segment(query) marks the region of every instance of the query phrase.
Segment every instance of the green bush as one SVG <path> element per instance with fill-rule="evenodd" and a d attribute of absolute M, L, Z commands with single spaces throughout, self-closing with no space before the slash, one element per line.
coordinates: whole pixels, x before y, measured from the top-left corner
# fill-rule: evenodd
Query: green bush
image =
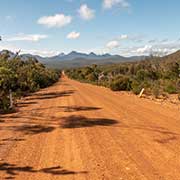
<path fill-rule="evenodd" d="M 176 86 L 179 93 L 180 91 L 180 79 L 178 79 L 176 83 Z"/>
<path fill-rule="evenodd" d="M 0 110 L 6 110 L 9 106 L 9 90 L 12 90 L 13 93 L 19 97 L 22 95 L 28 94 L 28 93 L 37 91 L 39 88 L 43 88 L 48 86 L 52 84 L 58 80 L 59 79 L 59 75 L 60 73 L 54 70 L 48 69 L 43 65 L 40 63 L 35 59 L 29 58 L 28 60 L 24 61 L 19 57 L 13 58 L 10 59 L 9 53 L 7 50 L 7 54 L 0 55 Z"/>
<path fill-rule="evenodd" d="M 132 92 L 137 95 L 138 94 L 141 92 L 142 88 L 144 88 L 142 84 L 139 82 L 135 80 L 133 80 L 131 85 L 132 89 Z"/>
<path fill-rule="evenodd" d="M 160 87 L 159 86 L 155 86 L 152 88 L 152 92 L 156 99 L 157 98 L 159 97 L 161 93 L 160 92 Z"/>
<path fill-rule="evenodd" d="M 175 85 L 172 83 L 170 83 L 165 86 L 164 91 L 170 94 L 174 94 L 177 93 L 177 89 Z"/>
<path fill-rule="evenodd" d="M 131 80 L 127 77 L 120 77 L 114 80 L 110 83 L 110 89 L 114 91 L 127 91 L 131 90 Z"/>
<path fill-rule="evenodd" d="M 132 90 L 135 94 L 139 94 L 143 87 L 145 90 L 145 95 L 153 95 L 157 98 L 165 94 L 180 93 L 180 52 L 173 59 L 169 56 L 165 57 L 155 57 L 151 56 L 142 61 L 132 62 L 127 62 L 119 64 L 105 65 L 98 66 L 94 65 L 88 67 L 84 67 L 75 69 L 71 69 L 67 71 L 67 75 L 72 78 L 79 80 L 83 82 L 89 82 L 93 84 L 104 85 L 102 86 L 108 87 L 115 91 L 128 90 Z M 96 81 L 103 76 L 100 81 Z"/>
<path fill-rule="evenodd" d="M 87 75 L 86 78 L 88 81 L 97 81 L 98 79 L 96 75 L 94 74 L 96 73 L 91 73 Z"/>
<path fill-rule="evenodd" d="M 5 96 L 0 97 L 0 111 L 3 110 L 5 111 L 9 109 L 10 103 L 9 99 L 7 95 L 3 95 Z"/>
<path fill-rule="evenodd" d="M 148 72 L 146 70 L 140 69 L 141 70 L 137 71 L 136 75 L 136 79 L 140 81 L 143 81 L 148 78 Z"/>

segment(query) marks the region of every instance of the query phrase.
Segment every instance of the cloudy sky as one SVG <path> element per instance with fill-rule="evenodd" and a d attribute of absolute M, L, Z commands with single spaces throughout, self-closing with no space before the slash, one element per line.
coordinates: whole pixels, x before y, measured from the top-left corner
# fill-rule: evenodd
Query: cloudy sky
<path fill-rule="evenodd" d="M 179 9 L 180 5 L 180 0 L 93 0 L 10 0 L 0 0 L 0 35 L 3 41 L 0 42 L 0 50 L 7 49 L 14 51 L 21 49 L 22 53 L 30 53 L 45 56 L 52 56 L 62 52 L 67 53 L 73 50 L 88 53 L 92 51 L 99 54 L 107 53 L 118 54 L 125 56 L 143 55 L 154 54 L 162 55 L 170 53 L 180 49 L 180 20 L 179 22 L 180 13 Z"/>

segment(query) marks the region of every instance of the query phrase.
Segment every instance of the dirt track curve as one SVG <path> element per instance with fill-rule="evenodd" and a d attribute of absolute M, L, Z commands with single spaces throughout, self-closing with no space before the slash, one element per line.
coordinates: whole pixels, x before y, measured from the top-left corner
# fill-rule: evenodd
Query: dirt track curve
<path fill-rule="evenodd" d="M 106 88 L 80 83 L 63 77 L 58 83 L 31 96 L 24 98 L 19 104 L 19 110 L 17 113 L 0 116 L 0 179 L 31 180 L 85 180 L 180 180 L 180 112 L 178 108 L 163 106 L 152 101 L 143 99 L 139 99 L 135 96 L 122 93 L 115 93 Z"/>

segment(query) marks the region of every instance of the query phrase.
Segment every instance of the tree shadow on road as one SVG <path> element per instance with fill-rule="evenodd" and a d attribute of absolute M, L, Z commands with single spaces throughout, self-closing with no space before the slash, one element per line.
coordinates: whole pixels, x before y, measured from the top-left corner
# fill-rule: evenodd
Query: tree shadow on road
<path fill-rule="evenodd" d="M 120 128 L 127 129 L 131 130 L 129 131 L 135 130 L 142 131 L 146 131 L 151 133 L 151 136 L 154 135 L 158 137 L 157 134 L 160 134 L 160 138 L 155 138 L 154 141 L 160 144 L 165 144 L 170 143 L 176 141 L 180 140 L 179 139 L 180 134 L 175 132 L 173 132 L 167 129 L 167 128 L 155 126 L 133 126 L 121 125 Z"/>
<path fill-rule="evenodd" d="M 122 125 L 119 127 L 129 129 L 134 129 L 139 130 L 152 132 L 161 134 L 162 135 L 172 135 L 179 136 L 180 134 L 176 133 L 171 131 L 166 128 L 160 127 L 143 126 L 135 126 L 131 125 L 133 126 Z"/>
<path fill-rule="evenodd" d="M 119 122 L 117 121 L 112 119 L 100 118 L 88 118 L 84 116 L 79 116 L 71 115 L 73 116 L 65 117 L 63 118 L 62 121 L 61 127 L 64 128 L 84 128 L 98 126 L 110 126 L 115 125 Z"/>
<path fill-rule="evenodd" d="M 25 98 L 24 97 L 24 101 L 20 102 L 17 103 L 17 108 L 14 108 L 14 109 L 10 111 L 10 110 L 7 112 L 2 112 L 0 109 L 0 124 L 1 122 L 1 118 L 5 118 L 8 116 L 1 116 L 3 115 L 14 114 L 14 113 L 16 114 L 19 110 L 19 108 L 26 107 L 30 105 L 38 104 L 39 102 L 39 100 L 41 100 L 53 99 L 57 98 L 64 97 L 72 95 L 75 91 L 76 90 L 69 90 L 65 91 L 58 91 L 46 93 L 41 92 L 37 93 L 34 93 L 30 95 Z"/>
<path fill-rule="evenodd" d="M 159 139 L 154 139 L 155 142 L 162 144 L 166 144 L 170 143 L 174 141 L 177 141 L 179 139 L 175 136 L 170 136 L 172 137 L 166 137 Z"/>
<path fill-rule="evenodd" d="M 100 110 L 103 108 L 91 106 L 50 106 L 52 107 L 40 108 L 32 109 L 32 111 L 36 111 L 37 114 L 40 110 L 41 113 L 43 111 L 52 109 L 54 112 L 61 112 L 61 111 L 65 112 L 69 112 L 84 111 L 93 111 Z M 9 116 L 12 117 L 14 116 Z M 17 115 L 16 117 L 18 117 Z"/>
<path fill-rule="evenodd" d="M 29 101 L 31 102 L 20 102 L 17 104 L 19 108 L 22 107 L 26 107 L 30 105 L 37 104 L 37 102 L 33 101 Z"/>
<path fill-rule="evenodd" d="M 26 124 L 24 125 L 11 126 L 3 127 L 2 129 L 4 129 L 12 131 L 21 133 L 21 136 L 19 137 L 10 137 L 2 139 L 0 139 L 0 146 L 2 146 L 12 143 L 20 142 L 25 141 L 28 137 L 29 136 L 36 135 L 40 134 L 49 133 L 55 130 L 57 128 L 55 127 L 42 125 L 36 124 L 38 125 L 32 125 Z M 1 131 L 1 128 L 0 129 Z M 28 136 L 25 136 L 26 135 Z"/>
<path fill-rule="evenodd" d="M 14 179 L 21 173 L 43 173 L 52 175 L 57 176 L 69 175 L 82 174 L 87 174 L 87 171 L 80 171 L 78 172 L 65 169 L 63 167 L 59 166 L 52 167 L 39 169 L 36 169 L 30 166 L 19 166 L 15 164 L 5 163 L 0 163 L 0 173 L 4 173 L 8 176 L 4 178 L 7 179 Z"/>
<path fill-rule="evenodd" d="M 49 99 L 53 99 L 66 96 L 69 96 L 75 92 L 74 90 L 69 90 L 67 91 L 63 91 L 57 92 L 59 91 L 54 92 L 44 93 L 37 93 L 32 95 L 32 97 L 29 97 L 25 99 L 27 100 L 40 100 Z"/>
<path fill-rule="evenodd" d="M 50 126 L 38 125 L 23 125 L 21 126 L 17 126 L 11 127 L 15 130 L 13 131 L 18 131 L 24 133 L 26 135 L 34 135 L 42 133 L 48 133 L 53 131 L 54 129 L 55 131 L 55 127 Z"/>
<path fill-rule="evenodd" d="M 5 138 L 0 140 L 4 142 L 12 141 L 16 141 L 16 142 L 20 141 L 24 141 L 26 139 L 22 138 L 17 138 L 9 137 L 11 138 Z"/>
<path fill-rule="evenodd" d="M 28 120 L 33 120 L 35 118 L 36 121 L 38 118 L 38 121 L 42 119 L 44 119 L 44 121 L 49 121 L 47 120 L 47 116 L 48 115 L 44 114 L 44 111 L 52 109 L 54 113 L 59 112 L 71 112 L 88 111 L 95 111 L 103 109 L 101 107 L 87 106 L 58 106 L 54 105 L 54 106 L 43 108 L 43 107 L 31 109 L 31 111 L 27 110 L 20 111 L 15 114 L 11 114 L 4 116 L 2 116 L 2 119 L 6 119 L 8 119 L 8 118 L 13 120 L 14 119 L 17 123 L 17 119 L 21 120 L 23 119 L 22 123 L 23 121 L 24 123 L 26 118 Z M 55 118 L 57 121 L 57 117 L 53 116 L 49 116 L 48 119 L 52 122 Z M 4 121 L 2 120 L 2 121 L 3 123 Z M 1 123 L 1 119 L 0 122 Z"/>
<path fill-rule="evenodd" d="M 25 141 L 27 139 L 18 137 L 17 138 L 15 137 L 10 137 L 8 138 L 0 139 L 0 146 L 4 146 L 10 143 L 17 142 Z"/>
<path fill-rule="evenodd" d="M 102 109 L 98 107 L 84 106 L 60 106 L 59 108 L 64 110 L 64 112 L 69 112 L 84 111 L 93 111 Z"/>

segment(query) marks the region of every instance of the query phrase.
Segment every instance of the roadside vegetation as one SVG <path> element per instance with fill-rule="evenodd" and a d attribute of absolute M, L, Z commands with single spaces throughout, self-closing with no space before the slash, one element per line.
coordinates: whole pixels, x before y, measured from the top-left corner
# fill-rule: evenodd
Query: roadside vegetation
<path fill-rule="evenodd" d="M 123 63 L 120 64 L 99 66 L 95 65 L 90 66 L 81 68 L 71 69 L 66 70 L 66 74 L 71 78 L 84 82 L 91 83 L 107 87 L 114 91 L 131 91 L 136 94 L 139 94 L 142 89 L 145 88 L 145 95 L 152 95 L 158 98 L 167 98 L 168 94 L 178 94 L 178 98 L 180 99 L 180 51 L 171 55 L 162 58 L 160 57 L 154 57 L 152 56 L 143 61 Z"/>
<path fill-rule="evenodd" d="M 4 112 L 9 111 L 10 103 L 10 93 L 11 91 L 14 99 L 15 99 L 28 94 L 36 91 L 40 89 L 40 88 L 44 88 L 51 85 L 56 82 L 59 78 L 59 72 L 54 70 L 48 69 L 42 64 L 40 63 L 35 59 L 30 58 L 27 60 L 23 60 L 17 55 L 11 58 L 11 54 L 7 51 L 0 55 L 0 112 Z"/>

